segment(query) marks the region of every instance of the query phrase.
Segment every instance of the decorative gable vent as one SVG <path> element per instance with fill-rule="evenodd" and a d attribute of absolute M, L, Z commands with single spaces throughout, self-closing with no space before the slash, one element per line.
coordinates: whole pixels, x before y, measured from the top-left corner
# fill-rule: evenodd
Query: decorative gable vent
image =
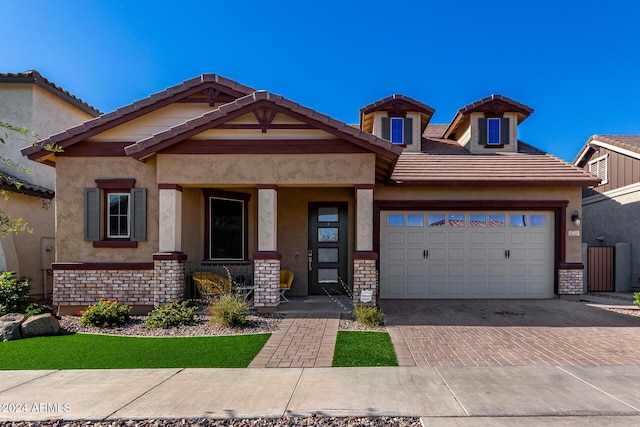
<path fill-rule="evenodd" d="M 608 154 L 604 155 L 592 160 L 588 163 L 589 167 L 589 172 L 601 180 L 600 185 L 606 184 L 608 181 L 608 167 L 607 163 L 608 158 Z"/>

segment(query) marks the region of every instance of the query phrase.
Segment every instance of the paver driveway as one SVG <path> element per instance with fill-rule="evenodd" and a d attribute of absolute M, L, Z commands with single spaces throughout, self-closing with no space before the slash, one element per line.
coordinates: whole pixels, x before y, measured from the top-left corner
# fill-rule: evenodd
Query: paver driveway
<path fill-rule="evenodd" d="M 579 302 L 556 300 L 387 300 L 380 303 L 401 366 L 503 366 L 588 365 L 637 365 L 640 360 L 640 318 L 613 312 Z"/>

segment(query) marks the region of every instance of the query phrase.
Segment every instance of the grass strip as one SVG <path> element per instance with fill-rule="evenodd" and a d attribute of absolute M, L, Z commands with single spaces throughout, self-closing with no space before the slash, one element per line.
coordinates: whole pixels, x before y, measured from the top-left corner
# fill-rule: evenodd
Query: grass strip
<path fill-rule="evenodd" d="M 389 334 L 385 332 L 340 331 L 338 332 L 332 367 L 364 367 L 387 366 L 398 366 L 397 358 Z"/>
<path fill-rule="evenodd" d="M 147 368 L 246 368 L 268 340 L 270 334 L 262 334 L 208 337 L 173 337 L 169 338 L 131 337 L 85 334 L 75 334 L 32 338 L 5 342 L 0 342 L 0 369 L 5 370 L 84 369 L 124 369 Z"/>

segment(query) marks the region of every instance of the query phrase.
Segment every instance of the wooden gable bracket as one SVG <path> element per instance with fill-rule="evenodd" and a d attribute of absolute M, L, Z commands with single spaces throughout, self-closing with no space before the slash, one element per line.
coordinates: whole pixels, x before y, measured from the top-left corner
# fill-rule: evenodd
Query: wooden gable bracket
<path fill-rule="evenodd" d="M 276 116 L 277 112 L 266 107 L 261 107 L 252 111 L 258 121 L 262 133 L 266 133 L 268 128 L 271 124 Z"/>

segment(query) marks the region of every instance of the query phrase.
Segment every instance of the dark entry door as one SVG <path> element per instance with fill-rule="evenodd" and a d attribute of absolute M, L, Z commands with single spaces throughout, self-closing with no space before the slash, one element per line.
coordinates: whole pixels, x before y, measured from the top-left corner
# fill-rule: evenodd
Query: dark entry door
<path fill-rule="evenodd" d="M 309 203 L 309 244 L 308 249 L 309 294 L 316 295 L 326 295 L 325 289 L 332 294 L 337 293 L 345 294 L 345 290 L 341 284 L 340 279 L 347 285 L 348 281 L 347 275 L 348 271 L 347 263 L 348 259 L 348 232 L 347 203 L 323 203 Z"/>

